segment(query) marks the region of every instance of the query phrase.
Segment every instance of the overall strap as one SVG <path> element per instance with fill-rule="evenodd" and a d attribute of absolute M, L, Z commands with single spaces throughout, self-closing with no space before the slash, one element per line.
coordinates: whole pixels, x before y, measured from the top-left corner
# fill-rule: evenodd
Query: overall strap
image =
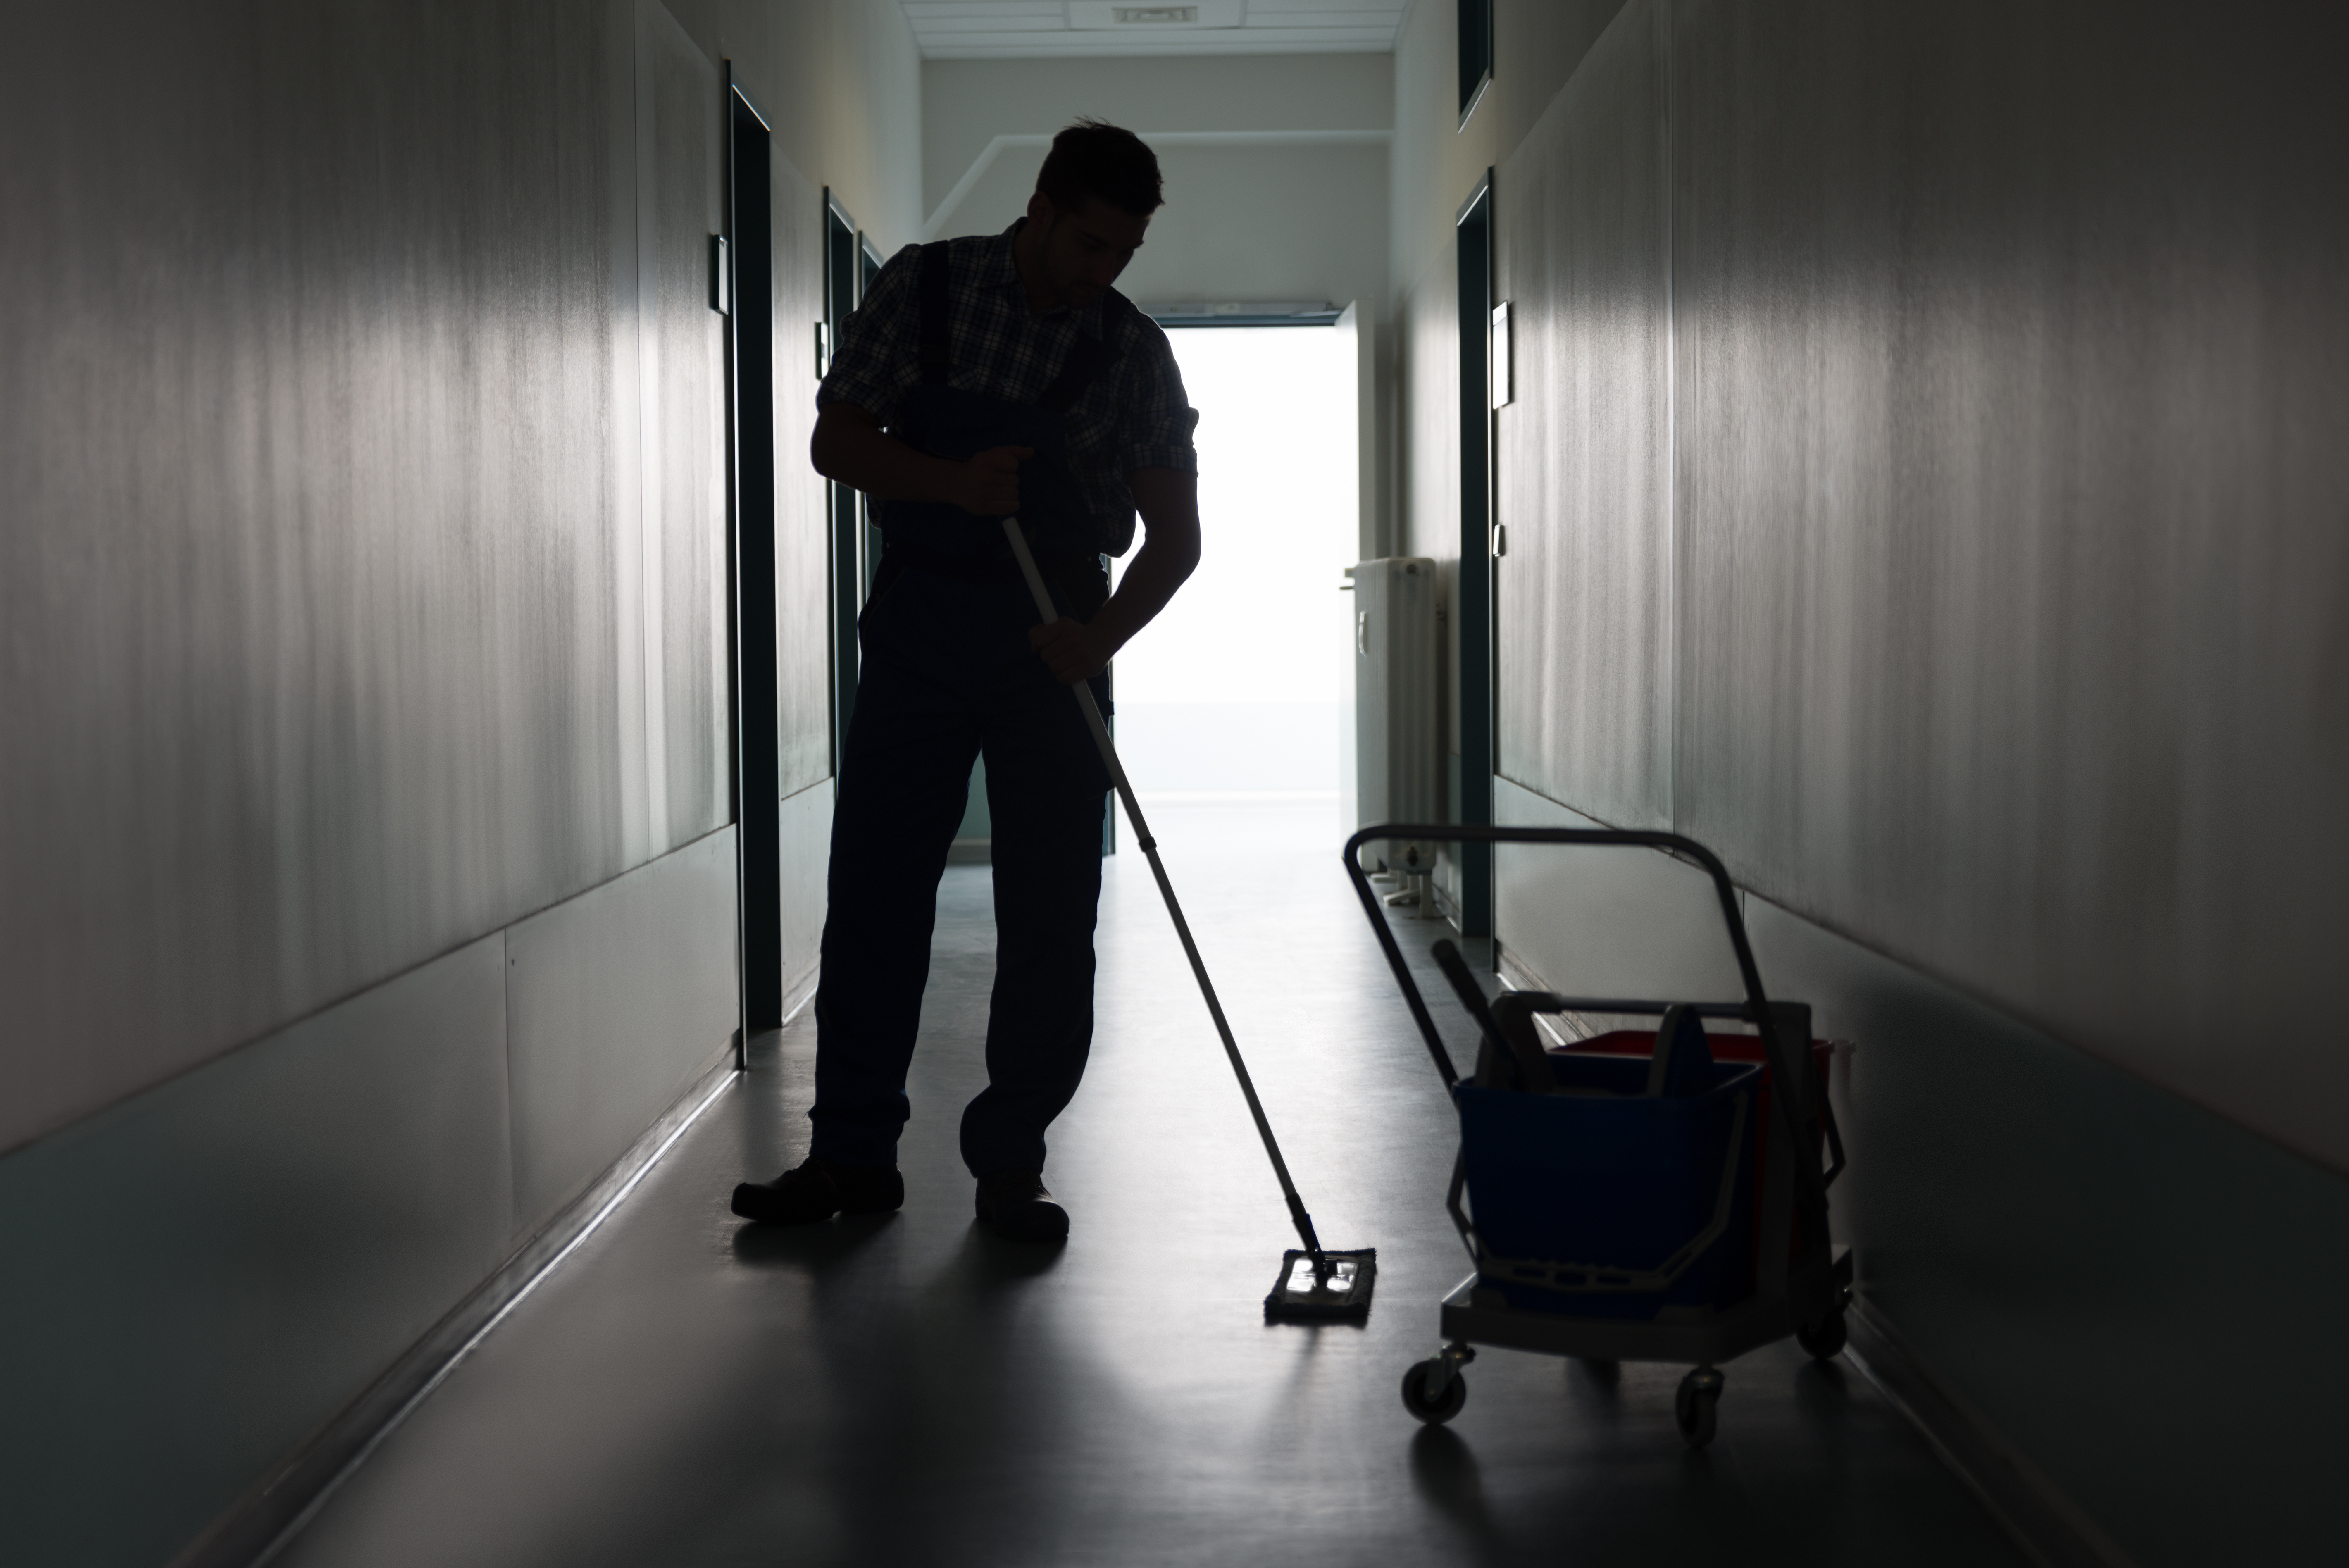
<path fill-rule="evenodd" d="M 941 241 L 923 245 L 918 279 L 918 348 L 919 379 L 924 384 L 944 385 L 947 381 L 951 360 L 949 328 L 949 270 L 948 242 Z"/>
<path fill-rule="evenodd" d="M 1120 356 L 1110 344 L 1125 324 L 1126 316 L 1134 307 L 1112 289 L 1103 294 L 1100 336 L 1089 337 L 1081 332 L 1058 377 L 1036 400 L 1037 405 L 1064 414 L 1102 370 Z"/>

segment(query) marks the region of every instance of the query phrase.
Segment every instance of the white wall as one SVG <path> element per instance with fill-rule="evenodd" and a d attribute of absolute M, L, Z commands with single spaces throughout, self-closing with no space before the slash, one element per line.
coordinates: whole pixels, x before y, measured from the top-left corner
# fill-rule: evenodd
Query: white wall
<path fill-rule="evenodd" d="M 1392 75 L 1390 57 L 1374 55 L 993 61 L 936 60 L 923 63 L 922 178 L 925 216 L 935 210 L 992 137 L 1004 134 L 1051 134 L 1080 115 L 1095 115 L 1138 130 L 1385 130 L 1392 126 Z"/>
<path fill-rule="evenodd" d="M 922 213 L 923 68 L 912 31 L 895 0 L 798 0 L 787 5 L 754 0 L 678 0 L 671 9 L 714 60 L 730 60 L 775 132 L 774 151 L 812 184 L 829 188 L 885 253 L 917 237 Z"/>
<path fill-rule="evenodd" d="M 1391 124 L 1392 73 L 1385 56 L 1027 61 L 929 61 L 923 66 L 923 181 L 930 222 L 938 235 L 999 231 L 1021 213 L 1046 151 L 1040 141 L 1081 114 L 1099 116 L 1143 133 L 1265 134 L 1261 141 L 1218 145 L 1159 144 L 1167 204 L 1119 287 L 1134 300 L 1383 300 L 1386 286 L 1386 131 Z M 956 186 L 984 159 L 997 136 L 1030 139 L 995 152 L 978 181 L 950 202 Z M 1370 133 L 1329 145 L 1330 133 Z"/>

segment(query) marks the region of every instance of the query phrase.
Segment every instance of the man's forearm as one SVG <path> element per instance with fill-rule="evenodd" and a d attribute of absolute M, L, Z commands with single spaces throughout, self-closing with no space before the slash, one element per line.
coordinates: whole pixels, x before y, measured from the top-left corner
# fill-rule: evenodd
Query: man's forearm
<path fill-rule="evenodd" d="M 1088 625 L 1107 645 L 1106 651 L 1113 654 L 1164 608 L 1198 564 L 1198 545 L 1195 530 L 1185 540 L 1168 533 L 1154 532 L 1146 536 L 1121 579 L 1116 591 Z"/>
<path fill-rule="evenodd" d="M 1147 468 L 1133 471 L 1129 482 L 1144 530 L 1144 540 L 1112 598 L 1085 624 L 1065 618 L 1030 630 L 1030 640 L 1057 679 L 1067 683 L 1100 674 L 1114 654 L 1164 607 L 1195 566 L 1201 551 L 1195 477 L 1172 469 Z"/>
<path fill-rule="evenodd" d="M 810 452 L 814 467 L 823 475 L 878 499 L 933 502 L 956 500 L 950 487 L 956 464 L 922 453 L 887 433 L 860 410 L 843 414 L 843 405 L 833 405 L 821 414 Z"/>
<path fill-rule="evenodd" d="M 1150 468 L 1133 471 L 1128 478 L 1144 528 L 1143 543 L 1123 576 L 1117 592 L 1091 621 L 1090 629 L 1104 646 L 1104 655 L 1115 653 L 1164 607 L 1196 566 L 1200 555 L 1201 536 L 1195 477 L 1169 469 Z"/>

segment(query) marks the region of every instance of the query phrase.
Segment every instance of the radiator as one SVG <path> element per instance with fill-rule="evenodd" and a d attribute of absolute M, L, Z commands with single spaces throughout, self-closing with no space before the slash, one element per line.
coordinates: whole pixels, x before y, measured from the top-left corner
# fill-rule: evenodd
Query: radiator
<path fill-rule="evenodd" d="M 1349 570 L 1353 582 L 1357 827 L 1385 822 L 1442 821 L 1437 695 L 1438 651 L 1435 562 L 1425 558 L 1399 557 L 1363 562 Z M 1365 865 L 1424 875 L 1434 867 L 1434 846 L 1380 841 L 1364 846 Z"/>

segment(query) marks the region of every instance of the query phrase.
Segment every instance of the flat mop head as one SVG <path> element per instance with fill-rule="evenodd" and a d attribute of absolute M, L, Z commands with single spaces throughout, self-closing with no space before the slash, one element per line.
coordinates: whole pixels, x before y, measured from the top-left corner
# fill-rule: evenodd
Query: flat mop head
<path fill-rule="evenodd" d="M 1361 1320 L 1368 1315 L 1375 1277 L 1375 1248 L 1350 1251 L 1324 1251 L 1318 1264 L 1314 1253 L 1300 1250 L 1285 1251 L 1279 1278 L 1263 1303 L 1268 1321 Z"/>

